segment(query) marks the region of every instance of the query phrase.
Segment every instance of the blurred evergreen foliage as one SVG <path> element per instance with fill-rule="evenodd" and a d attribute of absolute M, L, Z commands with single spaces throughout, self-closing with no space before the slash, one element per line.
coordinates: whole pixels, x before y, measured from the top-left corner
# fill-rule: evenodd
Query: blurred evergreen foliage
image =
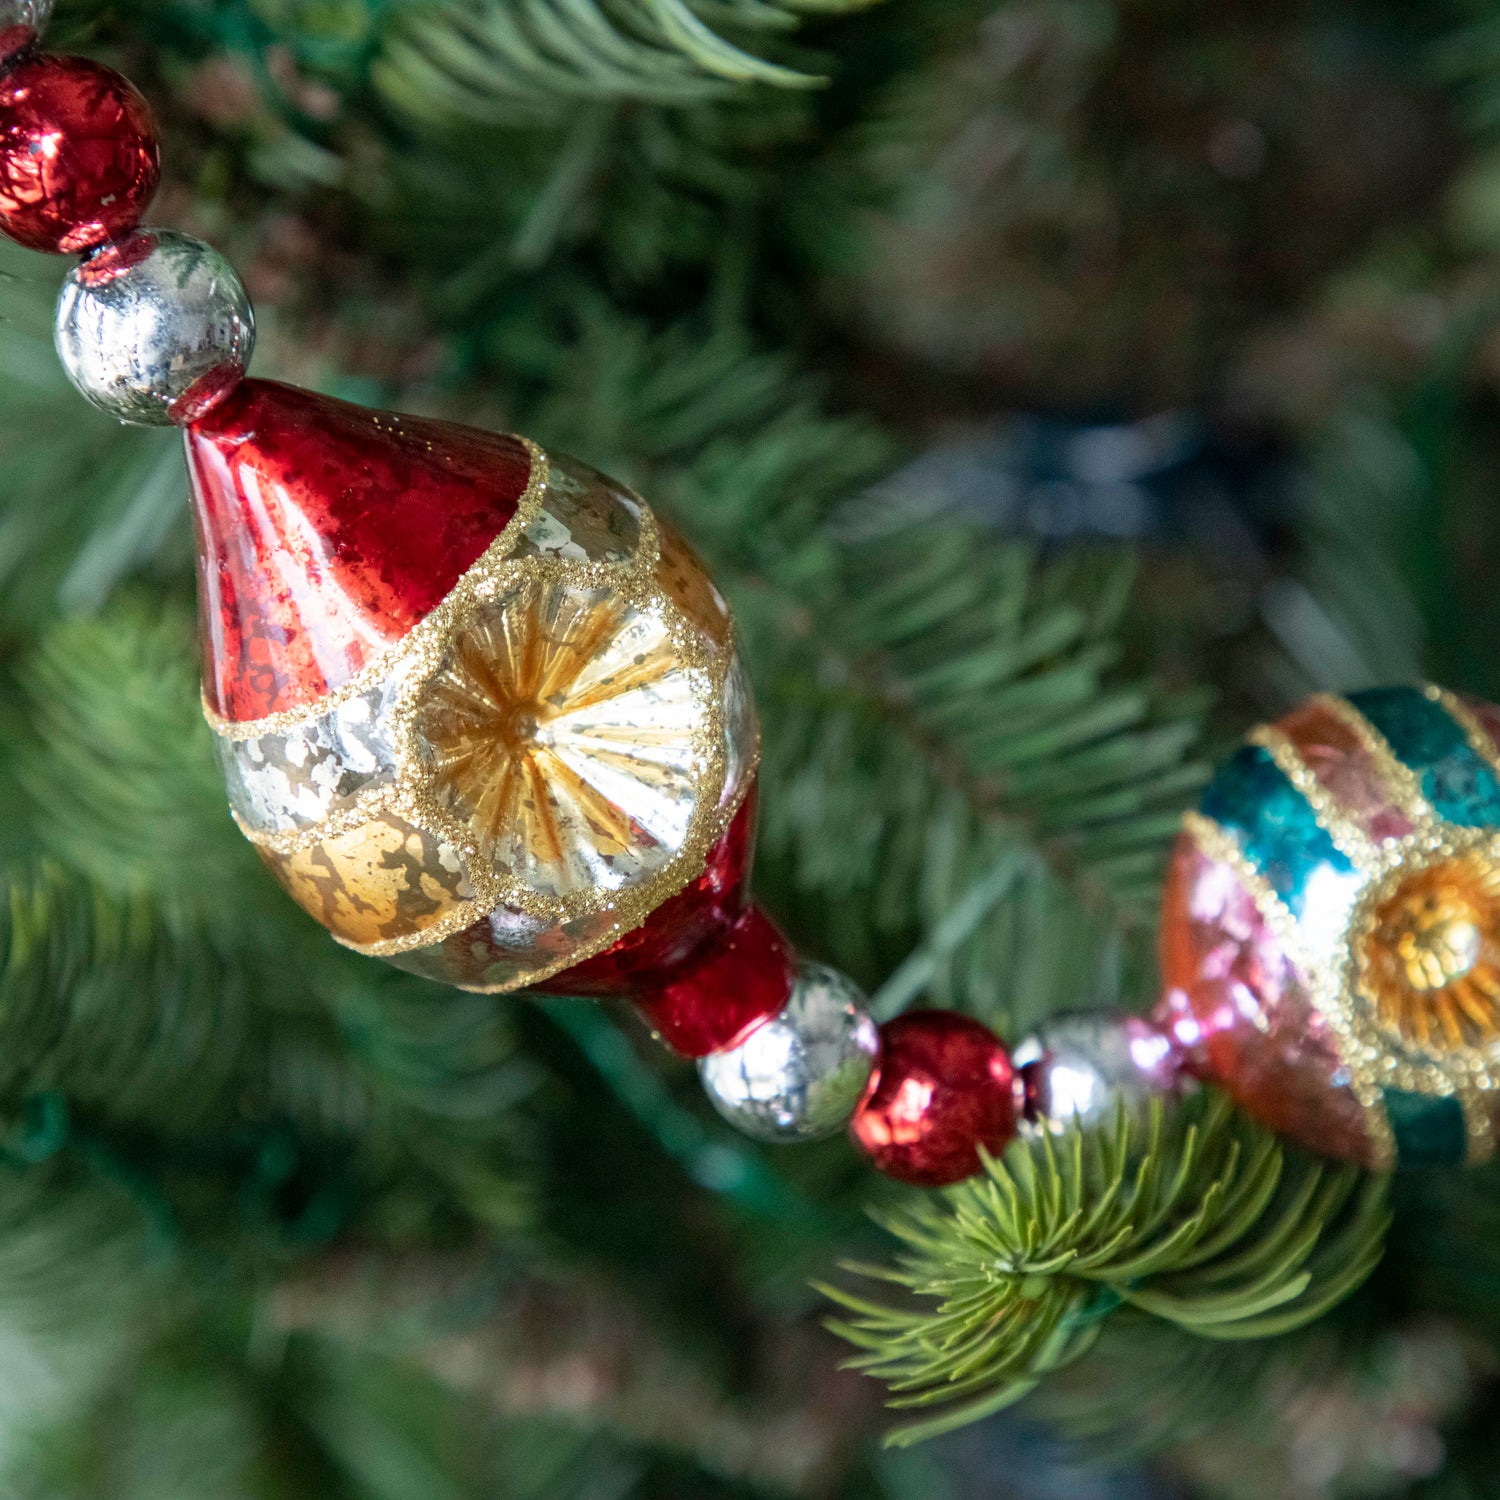
<path fill-rule="evenodd" d="M 855 972 L 888 1011 L 920 998 L 969 1010 L 1013 1037 L 1053 1010 L 1151 1002 L 1153 914 L 1165 845 L 1215 743 L 1307 689 L 1427 674 L 1498 698 L 1494 436 L 1500 369 L 1500 47 L 1489 6 L 1349 0 L 887 0 L 62 0 L 51 41 L 106 56 L 141 82 L 164 118 L 168 176 L 154 216 L 214 240 L 243 268 L 263 323 L 257 371 L 359 398 L 524 430 L 636 483 L 702 550 L 735 606 L 766 721 L 759 888 L 805 949 Z M 951 1369 L 994 1406 L 1040 1369 L 1062 1365 L 1025 1408 L 1105 1458 L 1156 1457 L 1195 1494 L 1487 1493 L 1500 1302 L 1493 1172 L 1397 1183 L 1387 1261 L 1357 1297 L 1308 1328 L 1293 1327 L 1364 1275 L 1377 1252 L 1384 1199 L 1217 1117 L 1155 1140 L 1012 1152 L 986 1179 L 941 1200 L 871 1181 L 840 1143 L 775 1154 L 729 1137 L 681 1069 L 597 1008 L 444 993 L 339 950 L 282 898 L 229 821 L 197 703 L 190 537 L 175 439 L 112 427 L 72 396 L 49 348 L 57 263 L 0 247 L 0 1397 L 0 1491 L 27 1500 L 836 1497 L 963 1500 L 942 1446 L 882 1454 L 878 1385 L 841 1374 L 810 1282 L 846 1257 L 891 1271 L 894 1241 L 860 1212 L 871 1199 L 919 1257 L 870 1363 L 937 1394 Z M 1082 433 L 1182 410 L 1274 481 L 1269 508 L 1237 471 L 1168 520 L 1067 539 L 888 477 L 934 442 L 979 443 L 1015 410 L 1043 410 Z M 983 1320 L 1022 1301 L 1055 1333 L 1093 1281 L 1133 1307 L 1054 1342 L 996 1339 Z M 1019 1281 L 985 1256 L 1047 1224 Z M 972 1274 L 986 1283 L 978 1304 L 943 1308 Z M 1204 1340 L 1218 1313 L 1256 1339 Z"/>

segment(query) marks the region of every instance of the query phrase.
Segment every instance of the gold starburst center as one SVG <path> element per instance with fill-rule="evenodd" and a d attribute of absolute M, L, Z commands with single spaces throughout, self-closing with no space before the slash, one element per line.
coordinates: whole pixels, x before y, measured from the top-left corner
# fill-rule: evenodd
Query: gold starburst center
<path fill-rule="evenodd" d="M 1484 1047 L 1500 1036 L 1500 868 L 1486 853 L 1472 852 L 1445 859 L 1401 877 L 1373 907 L 1356 947 L 1361 989 L 1374 1006 L 1379 1023 L 1403 1042 L 1427 1049 Z"/>
<path fill-rule="evenodd" d="M 632 603 L 615 590 L 553 580 L 526 582 L 478 613 L 458 635 L 445 663 L 423 692 L 415 726 L 441 800 L 498 868 L 544 894 L 567 896 L 590 890 L 614 891 L 650 876 L 681 849 L 691 819 L 700 764 L 697 740 L 706 716 L 686 664 L 660 611 Z"/>

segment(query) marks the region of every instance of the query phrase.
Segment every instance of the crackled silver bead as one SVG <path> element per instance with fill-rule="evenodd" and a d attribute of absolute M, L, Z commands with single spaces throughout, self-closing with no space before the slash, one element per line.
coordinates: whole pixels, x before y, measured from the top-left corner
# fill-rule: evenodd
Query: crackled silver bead
<path fill-rule="evenodd" d="M 770 1142 L 808 1141 L 840 1131 L 862 1100 L 879 1058 L 879 1035 L 875 1023 L 863 1007 L 865 996 L 847 977 L 830 968 L 810 963 L 801 965 L 785 1007 L 734 1048 L 702 1058 L 697 1066 L 705 1089 L 718 1112 L 747 1135 Z"/>
<path fill-rule="evenodd" d="M 191 422 L 233 389 L 246 371 L 254 344 L 254 316 L 245 289 L 228 261 L 204 242 L 171 230 L 139 229 L 99 251 L 69 274 L 61 291 L 55 328 L 56 349 L 74 385 L 93 405 L 125 422 L 144 426 Z"/>
<path fill-rule="evenodd" d="M 1025 1101 L 1022 1131 L 1034 1136 L 1044 1132 L 1058 1133 L 1073 1124 L 1086 1128 L 1112 1128 L 1121 1105 L 1132 1125 L 1148 1123 L 1152 1098 L 1174 1096 L 1183 1081 L 1170 1039 L 1143 1017 L 1105 1012 L 1053 1016 L 1012 1051 L 1023 1084 Z"/>
<path fill-rule="evenodd" d="M 40 36 L 44 31 L 50 19 L 54 6 L 54 0 L 0 0 L 0 39 L 14 29 L 22 29 L 34 36 Z"/>

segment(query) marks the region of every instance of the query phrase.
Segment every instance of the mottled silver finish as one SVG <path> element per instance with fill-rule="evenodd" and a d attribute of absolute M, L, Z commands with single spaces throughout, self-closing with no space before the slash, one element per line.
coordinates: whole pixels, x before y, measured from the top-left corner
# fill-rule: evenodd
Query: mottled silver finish
<path fill-rule="evenodd" d="M 387 733 L 392 711 L 390 701 L 403 682 L 399 673 L 385 683 L 342 702 L 321 717 L 287 730 L 246 739 L 219 738 L 218 746 L 231 806 L 248 832 L 280 833 L 313 827 L 350 804 L 360 793 L 390 783 L 395 777 L 394 752 Z"/>
<path fill-rule="evenodd" d="M 1058 1133 L 1074 1124 L 1086 1128 L 1113 1127 L 1120 1106 L 1134 1125 L 1148 1122 L 1152 1098 L 1172 1095 L 1181 1086 L 1178 1065 L 1169 1039 L 1143 1017 L 1107 1012 L 1062 1014 L 1051 1019 L 1014 1049 L 1012 1056 L 1026 1089 L 1022 1134 Z"/>
<path fill-rule="evenodd" d="M 702 1058 L 698 1066 L 703 1085 L 718 1112 L 748 1136 L 772 1142 L 806 1141 L 833 1134 L 841 1129 L 859 1105 L 877 1063 L 879 1048 L 878 1028 L 863 1007 L 865 996 L 847 977 L 822 965 L 802 964 L 784 1010 L 760 1026 L 737 1047 Z"/>
<path fill-rule="evenodd" d="M 95 406 L 126 423 L 161 426 L 190 421 L 231 391 L 248 366 L 254 342 L 253 314 L 245 289 L 228 261 L 207 245 L 187 235 L 160 229 L 138 229 L 77 266 L 62 285 L 55 328 L 56 349 L 74 385 Z"/>
<path fill-rule="evenodd" d="M 549 473 L 539 512 L 519 538 L 514 555 L 519 558 L 538 556 L 587 563 L 619 564 L 628 562 L 639 546 L 643 505 L 598 472 L 563 454 L 549 454 Z"/>
<path fill-rule="evenodd" d="M 38 36 L 42 35 L 50 19 L 54 6 L 54 0 L 0 0 L 0 34 L 16 27 L 24 27 Z"/>

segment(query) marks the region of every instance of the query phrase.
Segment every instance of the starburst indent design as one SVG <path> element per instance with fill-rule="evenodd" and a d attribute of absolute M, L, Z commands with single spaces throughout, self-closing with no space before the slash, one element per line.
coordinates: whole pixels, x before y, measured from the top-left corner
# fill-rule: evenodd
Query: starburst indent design
<path fill-rule="evenodd" d="M 555 897 L 614 891 L 650 877 L 682 849 L 696 808 L 707 710 L 660 606 L 632 603 L 616 590 L 531 578 L 479 612 L 456 638 L 443 666 L 425 688 L 414 725 L 440 799 L 470 830 L 482 855 L 529 890 Z"/>
<path fill-rule="evenodd" d="M 1474 852 L 1440 861 L 1405 877 L 1376 905 L 1356 948 L 1361 988 L 1374 1007 L 1379 1024 L 1404 1042 L 1428 1049 L 1485 1046 L 1500 1036 L 1500 867 L 1485 853 Z"/>

